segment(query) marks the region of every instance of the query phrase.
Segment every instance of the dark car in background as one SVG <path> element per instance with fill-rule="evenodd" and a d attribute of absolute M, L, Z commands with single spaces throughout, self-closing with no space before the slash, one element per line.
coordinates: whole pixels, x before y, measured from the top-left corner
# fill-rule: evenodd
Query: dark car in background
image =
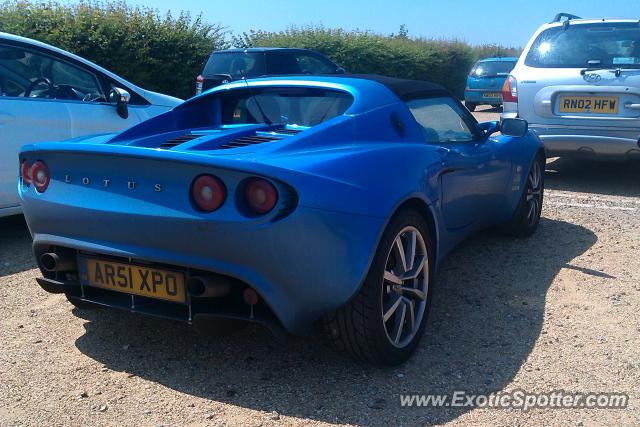
<path fill-rule="evenodd" d="M 501 90 L 505 80 L 511 71 L 515 66 L 518 58 L 510 57 L 502 58 L 487 58 L 479 60 L 475 63 L 468 76 L 464 96 L 466 107 L 473 112 L 478 105 L 491 105 L 495 107 L 501 106 L 502 102 Z"/>
<path fill-rule="evenodd" d="M 263 47 L 261 48 L 229 49 L 212 52 L 201 73 L 196 79 L 196 95 L 215 86 L 244 78 L 253 78 L 265 76 L 290 75 L 299 75 L 303 74 L 318 75 L 344 74 L 344 69 L 334 63 L 325 56 L 312 50 L 296 48 L 285 48 Z"/>

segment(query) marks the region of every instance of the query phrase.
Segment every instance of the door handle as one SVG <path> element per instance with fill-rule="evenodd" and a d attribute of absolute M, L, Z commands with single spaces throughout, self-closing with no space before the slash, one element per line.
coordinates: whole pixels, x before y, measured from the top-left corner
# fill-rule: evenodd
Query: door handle
<path fill-rule="evenodd" d="M 631 103 L 629 102 L 624 104 L 625 108 L 630 109 L 640 109 L 640 104 L 638 103 Z"/>

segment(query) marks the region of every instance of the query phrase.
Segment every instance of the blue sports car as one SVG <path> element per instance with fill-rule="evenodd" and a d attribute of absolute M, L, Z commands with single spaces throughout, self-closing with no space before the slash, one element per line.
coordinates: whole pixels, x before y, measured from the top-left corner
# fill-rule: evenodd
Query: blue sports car
<path fill-rule="evenodd" d="M 437 265 L 452 248 L 473 232 L 497 225 L 517 236 L 531 235 L 538 225 L 542 206 L 545 157 L 542 145 L 519 118 L 478 124 L 463 105 L 442 87 L 430 83 L 369 76 L 313 76 L 254 79 L 220 86 L 119 134 L 24 146 L 20 154 L 19 192 L 33 240 L 33 250 L 43 277 L 36 280 L 47 292 L 64 293 L 72 304 L 83 307 L 106 306 L 203 324 L 222 318 L 253 321 L 294 334 L 305 334 L 320 320 L 331 341 L 354 357 L 377 364 L 398 364 L 407 359 L 416 347 L 426 323 Z"/>

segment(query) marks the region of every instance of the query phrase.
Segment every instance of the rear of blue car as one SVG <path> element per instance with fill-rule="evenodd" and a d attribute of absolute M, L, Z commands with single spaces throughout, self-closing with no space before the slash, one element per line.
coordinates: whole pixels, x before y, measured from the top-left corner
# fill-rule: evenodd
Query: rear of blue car
<path fill-rule="evenodd" d="M 501 106 L 502 102 L 501 89 L 505 80 L 517 62 L 517 58 L 486 58 L 475 63 L 467 78 L 467 83 L 464 94 L 465 104 L 470 111 L 474 111 L 477 106 L 482 105 L 491 105 L 495 107 Z"/>

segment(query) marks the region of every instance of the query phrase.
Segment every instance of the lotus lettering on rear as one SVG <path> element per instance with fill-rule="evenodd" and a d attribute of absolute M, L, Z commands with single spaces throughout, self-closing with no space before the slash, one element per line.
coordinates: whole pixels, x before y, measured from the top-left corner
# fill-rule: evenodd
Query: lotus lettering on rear
<path fill-rule="evenodd" d="M 136 190 L 137 186 L 136 181 L 130 180 L 123 183 L 127 189 L 132 190 Z M 104 178 L 101 182 L 102 187 L 106 188 L 110 188 L 112 185 L 112 180 Z M 88 177 L 82 177 L 80 180 L 83 185 L 87 186 L 91 185 L 92 180 Z M 162 184 L 158 183 L 154 183 L 153 188 L 154 192 L 162 192 L 163 188 Z M 71 175 L 65 173 L 64 178 L 64 183 L 72 183 L 73 181 Z"/>

